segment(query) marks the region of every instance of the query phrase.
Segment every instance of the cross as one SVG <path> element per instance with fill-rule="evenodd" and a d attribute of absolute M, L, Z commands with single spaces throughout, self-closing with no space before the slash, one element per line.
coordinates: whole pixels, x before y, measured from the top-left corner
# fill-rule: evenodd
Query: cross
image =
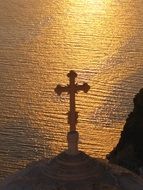
<path fill-rule="evenodd" d="M 70 126 L 70 132 L 74 132 L 76 131 L 76 127 L 78 116 L 78 112 L 76 112 L 75 95 L 77 93 L 80 91 L 84 91 L 86 94 L 90 88 L 90 86 L 86 83 L 81 84 L 83 85 L 77 85 L 79 84 L 75 83 L 75 79 L 77 76 L 76 72 L 71 70 L 67 75 L 69 78 L 69 85 L 65 86 L 57 85 L 56 89 L 55 87 L 55 92 L 59 95 L 60 95 L 64 92 L 67 92 L 69 94 L 70 98 L 70 111 L 68 113 L 68 122 Z"/>

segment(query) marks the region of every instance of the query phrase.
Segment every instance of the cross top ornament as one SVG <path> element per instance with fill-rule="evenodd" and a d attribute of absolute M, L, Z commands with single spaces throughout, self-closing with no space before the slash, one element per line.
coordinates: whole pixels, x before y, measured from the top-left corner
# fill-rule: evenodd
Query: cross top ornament
<path fill-rule="evenodd" d="M 65 86 L 57 85 L 56 89 L 55 87 L 55 93 L 56 91 L 57 95 L 61 95 L 63 92 L 67 92 L 69 94 L 70 98 L 70 111 L 68 113 L 68 122 L 70 126 L 70 131 L 73 132 L 71 131 L 76 131 L 76 127 L 78 116 L 78 112 L 76 112 L 76 111 L 75 94 L 79 92 L 80 91 L 84 91 L 86 94 L 90 88 L 90 86 L 86 83 L 81 84 L 83 85 L 77 85 L 79 84 L 75 83 L 75 79 L 77 76 L 76 72 L 72 70 L 66 75 L 69 77 L 69 85 Z"/>

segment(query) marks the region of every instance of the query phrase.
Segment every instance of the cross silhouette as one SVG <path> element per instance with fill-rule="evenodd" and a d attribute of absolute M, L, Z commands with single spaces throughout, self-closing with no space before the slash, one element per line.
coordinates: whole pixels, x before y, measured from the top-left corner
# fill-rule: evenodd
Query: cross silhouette
<path fill-rule="evenodd" d="M 59 95 L 63 94 L 61 93 L 63 92 L 67 92 L 69 94 L 70 98 L 70 111 L 68 113 L 68 122 L 70 126 L 70 132 L 72 132 L 76 131 L 76 127 L 78 116 L 78 112 L 76 112 L 75 98 L 75 94 L 79 92 L 80 91 L 84 91 L 86 94 L 90 88 L 90 87 L 87 83 L 83 83 L 83 85 L 77 85 L 79 84 L 75 83 L 75 79 L 77 76 L 76 72 L 71 70 L 67 75 L 69 78 L 69 85 L 65 86 L 57 85 L 56 89 L 55 87 L 55 92 Z"/>

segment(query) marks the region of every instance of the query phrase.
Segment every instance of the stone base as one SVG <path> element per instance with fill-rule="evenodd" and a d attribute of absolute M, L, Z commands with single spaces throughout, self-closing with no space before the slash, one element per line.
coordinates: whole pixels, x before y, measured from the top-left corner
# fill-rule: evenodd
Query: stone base
<path fill-rule="evenodd" d="M 66 152 L 67 154 L 72 155 L 77 155 L 79 153 L 78 148 L 79 134 L 77 131 L 70 131 L 72 132 L 68 132 L 67 136 L 68 146 L 68 150 Z"/>

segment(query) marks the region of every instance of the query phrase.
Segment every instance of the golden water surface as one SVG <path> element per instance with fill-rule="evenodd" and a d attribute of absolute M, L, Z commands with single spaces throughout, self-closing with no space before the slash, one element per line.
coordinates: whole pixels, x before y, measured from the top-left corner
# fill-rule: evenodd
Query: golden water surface
<path fill-rule="evenodd" d="M 79 148 L 92 156 L 105 158 L 106 154 L 111 151 L 116 144 L 128 113 L 132 110 L 133 106 L 132 100 L 135 95 L 143 85 L 143 5 L 141 0 L 50 0 L 0 0 L 0 177 L 2 178 L 23 167 L 31 161 L 55 155 L 66 148 L 66 134 L 69 129 L 67 122 L 67 113 L 69 109 L 69 98 L 67 94 L 63 94 L 60 98 L 54 93 L 54 89 L 58 83 L 68 85 L 67 73 L 72 69 L 78 73 L 77 83 L 87 82 L 91 87 L 90 91 L 86 94 L 82 92 L 78 93 L 76 97 L 77 110 L 79 113 L 79 121 L 77 127 L 80 134 Z"/>

